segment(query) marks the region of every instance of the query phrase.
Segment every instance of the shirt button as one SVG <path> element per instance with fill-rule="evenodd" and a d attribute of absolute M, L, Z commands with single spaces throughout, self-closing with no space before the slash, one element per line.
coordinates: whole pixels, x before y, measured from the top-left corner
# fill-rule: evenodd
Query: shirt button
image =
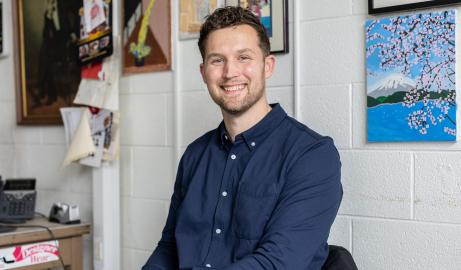
<path fill-rule="evenodd" d="M 235 160 L 236 159 L 236 155 L 234 154 L 232 154 L 231 157 L 232 160 Z"/>
<path fill-rule="evenodd" d="M 227 135 L 224 136 L 226 140 L 228 139 Z"/>
<path fill-rule="evenodd" d="M 221 232 L 221 229 L 217 229 L 215 230 L 216 234 L 221 234 L 222 230 Z"/>
<path fill-rule="evenodd" d="M 251 142 L 250 146 L 251 145 L 253 147 L 255 147 L 256 143 L 255 142 Z"/>
<path fill-rule="evenodd" d="M 225 191 L 223 191 L 222 194 L 223 197 L 225 197 L 229 194 Z"/>
<path fill-rule="evenodd" d="M 205 265 L 207 268 L 211 268 L 211 264 L 207 264 Z"/>

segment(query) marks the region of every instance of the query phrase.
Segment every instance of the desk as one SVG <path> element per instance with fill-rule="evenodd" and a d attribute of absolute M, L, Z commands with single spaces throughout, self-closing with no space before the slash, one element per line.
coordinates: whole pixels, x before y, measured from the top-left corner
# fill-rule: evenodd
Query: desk
<path fill-rule="evenodd" d="M 59 250 L 67 270 L 82 270 L 82 235 L 90 233 L 90 224 L 85 224 L 65 225 L 49 222 L 44 218 L 36 218 L 20 225 L 37 225 L 49 227 L 58 241 L 59 241 Z M 0 234 L 0 249 L 8 247 L 31 243 L 36 243 L 50 240 L 51 236 L 47 230 L 43 228 L 18 228 L 16 231 L 7 233 Z M 13 270 L 38 270 L 61 266 L 61 262 L 59 260 L 49 262 L 16 268 Z"/>

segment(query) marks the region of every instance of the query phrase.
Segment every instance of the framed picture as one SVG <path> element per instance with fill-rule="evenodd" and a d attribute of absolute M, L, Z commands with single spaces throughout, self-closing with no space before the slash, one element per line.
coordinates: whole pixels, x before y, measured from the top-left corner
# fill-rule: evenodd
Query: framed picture
<path fill-rule="evenodd" d="M 186 39 L 197 38 L 200 28 L 206 17 L 214 11 L 217 7 L 221 6 L 221 2 L 224 0 L 204 0 L 200 1 L 188 0 L 180 0 L 180 39 Z"/>
<path fill-rule="evenodd" d="M 456 95 L 456 69 L 455 65 L 456 53 L 456 10 L 450 10 L 380 18 L 368 20 L 365 25 L 366 39 L 367 87 L 367 109 L 368 141 L 372 142 L 407 141 L 456 141 L 457 112 Z"/>
<path fill-rule="evenodd" d="M 445 5 L 452 4 L 461 3 L 461 0 L 368 0 L 368 14 L 377 14 L 382 13 L 399 11 L 415 9 L 432 7 Z"/>
<path fill-rule="evenodd" d="M 17 124 L 62 124 L 59 108 L 71 106 L 80 82 L 80 67 L 78 61 L 78 40 L 80 20 L 79 13 L 82 4 L 82 0 L 18 0 L 13 2 L 14 33 L 17 38 L 14 42 L 18 53 L 15 54 L 17 95 Z"/>
<path fill-rule="evenodd" d="M 134 73 L 155 71 L 168 70 L 171 66 L 171 27 L 170 0 L 124 0 L 124 18 L 123 41 L 123 69 L 124 73 Z"/>
<path fill-rule="evenodd" d="M 225 6 L 239 6 L 250 9 L 253 13 L 259 17 L 266 30 L 270 40 L 271 48 L 271 53 L 288 53 L 288 0 L 225 0 Z"/>

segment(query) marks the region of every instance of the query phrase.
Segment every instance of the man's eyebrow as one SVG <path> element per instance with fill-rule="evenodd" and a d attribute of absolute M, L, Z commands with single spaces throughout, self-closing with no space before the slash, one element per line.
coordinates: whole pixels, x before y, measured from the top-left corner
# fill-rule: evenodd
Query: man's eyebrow
<path fill-rule="evenodd" d="M 247 53 L 249 52 L 255 54 L 255 51 L 249 48 L 245 48 L 237 51 L 239 54 L 243 53 Z"/>
<path fill-rule="evenodd" d="M 214 57 L 222 57 L 222 55 L 217 53 L 211 53 L 207 55 L 206 58 L 207 59 Z"/>
<path fill-rule="evenodd" d="M 249 48 L 243 48 L 245 49 L 241 49 L 236 52 L 239 54 L 246 53 L 250 53 L 255 54 L 257 53 L 253 50 Z M 205 60 L 207 60 L 214 57 L 223 57 L 223 55 L 218 53 L 210 53 L 206 56 Z"/>

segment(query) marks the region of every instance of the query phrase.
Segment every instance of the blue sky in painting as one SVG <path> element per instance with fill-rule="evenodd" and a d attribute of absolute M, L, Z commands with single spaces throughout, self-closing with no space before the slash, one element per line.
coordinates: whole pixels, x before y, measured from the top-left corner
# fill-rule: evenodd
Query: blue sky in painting
<path fill-rule="evenodd" d="M 367 57 L 367 88 L 371 88 L 378 82 L 392 73 L 400 73 L 402 69 L 401 67 L 396 67 L 391 70 L 385 70 L 380 67 L 379 48 L 375 52 Z M 383 26 L 391 24 L 391 18 L 382 18 L 377 20 L 367 20 L 365 26 L 366 30 L 372 23 L 377 22 L 377 24 L 373 27 L 369 33 L 366 33 L 368 37 L 375 33 L 382 35 L 383 38 L 376 39 L 370 41 L 367 37 L 366 47 L 376 44 L 380 42 L 386 43 L 395 34 L 383 28 Z M 415 80 L 421 72 L 422 63 L 415 65 L 413 65 L 407 77 Z M 408 15 L 409 16 L 417 16 L 421 15 L 423 19 L 427 19 L 432 16 L 440 15 L 443 11 L 441 12 L 436 12 L 420 14 Z M 454 23 L 455 21 L 455 10 L 448 10 L 449 15 L 446 21 Z M 431 62 L 437 62 L 439 59 L 433 54 L 430 58 Z M 414 32 L 418 35 L 421 27 L 417 27 Z M 434 38 L 434 34 L 428 34 L 426 38 Z M 452 31 L 453 41 L 455 40 L 455 31 Z M 408 28 L 408 24 L 403 23 L 402 26 Z M 410 59 L 415 57 L 413 54 Z M 442 49 L 446 49 L 447 45 L 445 48 L 439 48 Z"/>

